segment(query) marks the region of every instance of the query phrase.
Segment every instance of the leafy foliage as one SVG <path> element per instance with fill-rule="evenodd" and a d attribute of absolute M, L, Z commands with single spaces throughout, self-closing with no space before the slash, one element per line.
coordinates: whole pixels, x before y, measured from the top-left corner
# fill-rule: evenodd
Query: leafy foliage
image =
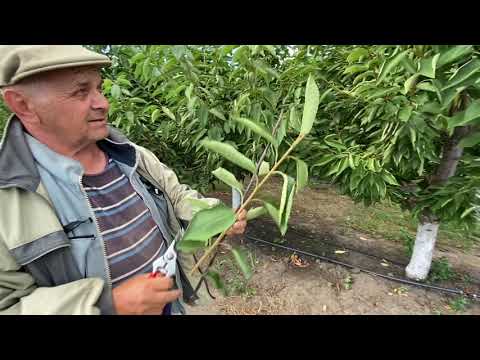
<path fill-rule="evenodd" d="M 8 118 L 10 114 L 10 112 L 2 101 L 0 101 L 0 133 L 2 133 L 6 124 Z"/>
<path fill-rule="evenodd" d="M 293 194 L 307 184 L 308 176 L 336 183 L 341 191 L 356 201 L 369 205 L 385 200 L 398 204 L 419 219 L 427 214 L 443 222 L 454 223 L 468 228 L 477 222 L 479 202 L 478 190 L 480 183 L 480 71 L 479 46 L 466 45 L 320 46 L 227 45 L 223 46 L 191 45 L 97 45 L 89 47 L 111 56 L 114 66 L 104 69 L 105 79 L 103 89 L 111 104 L 109 115 L 111 123 L 121 129 L 134 141 L 150 149 L 178 173 L 181 181 L 203 191 L 219 180 L 239 188 L 268 145 L 260 176 L 264 176 L 301 133 L 306 135 L 278 170 L 284 177 L 284 191 L 279 202 L 262 199 L 264 205 L 251 212 L 250 217 L 268 213 L 274 218 L 281 231 L 285 232 Z M 8 112 L 0 106 L 0 129 Z M 222 144 L 223 151 L 213 151 L 209 144 Z"/>

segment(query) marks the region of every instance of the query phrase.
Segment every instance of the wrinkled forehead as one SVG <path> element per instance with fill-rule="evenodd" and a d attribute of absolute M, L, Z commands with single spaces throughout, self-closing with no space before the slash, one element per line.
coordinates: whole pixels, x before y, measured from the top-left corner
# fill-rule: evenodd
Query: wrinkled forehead
<path fill-rule="evenodd" d="M 45 80 L 54 82 L 65 83 L 72 83 L 80 81 L 93 80 L 97 80 L 101 78 L 100 72 L 100 68 L 95 66 L 89 66 L 87 67 L 79 67 L 71 68 L 56 70 L 46 73 L 46 77 Z"/>

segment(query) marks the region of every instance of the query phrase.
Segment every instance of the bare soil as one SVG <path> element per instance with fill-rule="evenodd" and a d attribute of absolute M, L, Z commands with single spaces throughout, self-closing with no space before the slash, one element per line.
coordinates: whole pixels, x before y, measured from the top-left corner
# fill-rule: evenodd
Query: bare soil
<path fill-rule="evenodd" d="M 265 217 L 250 221 L 245 235 L 291 247 L 347 263 L 357 268 L 351 269 L 307 256 L 255 242 L 244 236 L 229 240 L 229 244 L 242 246 L 249 250 L 254 273 L 249 281 L 245 282 L 224 248 L 216 261 L 231 293 L 226 297 L 210 286 L 216 300 L 203 299 L 196 305 L 188 308 L 188 314 L 214 314 L 243 315 L 266 314 L 468 314 L 480 315 L 480 302 L 471 301 L 466 305 L 455 308 L 451 303 L 463 301 L 457 296 L 398 283 L 362 272 L 358 268 L 366 269 L 386 275 L 404 278 L 404 268 L 408 261 L 404 247 L 400 244 L 346 227 L 345 220 L 354 204 L 348 197 L 341 196 L 331 186 L 316 186 L 305 190 L 296 197 L 287 235 L 283 239 L 271 220 Z M 469 276 L 469 281 L 464 281 L 459 277 L 452 281 L 433 284 L 439 286 L 462 289 L 480 294 L 480 250 L 475 247 L 468 252 L 443 245 L 437 248 L 435 258 L 446 257 L 456 273 Z M 208 195 L 221 198 L 226 204 L 230 203 L 230 193 L 216 192 Z M 275 193 L 278 189 L 278 183 L 267 187 L 267 192 Z"/>

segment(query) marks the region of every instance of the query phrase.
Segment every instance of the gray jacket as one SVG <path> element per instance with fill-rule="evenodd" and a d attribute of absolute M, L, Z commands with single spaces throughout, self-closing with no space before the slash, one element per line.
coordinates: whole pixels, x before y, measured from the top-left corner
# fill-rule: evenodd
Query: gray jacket
<path fill-rule="evenodd" d="M 30 305 L 36 292 L 44 296 L 48 290 L 57 297 L 50 300 L 59 303 L 46 306 L 50 313 L 92 313 L 113 314 L 111 281 L 103 242 L 96 221 L 87 221 L 95 218 L 81 183 L 83 169 L 80 163 L 56 153 L 24 132 L 19 120 L 13 115 L 5 131 L 4 140 L 0 146 L 0 234 L 0 312 L 13 313 L 44 313 L 39 303 L 37 307 Z M 188 198 L 202 199 L 209 204 L 217 203 L 218 199 L 203 199 L 200 194 L 184 185 L 179 184 L 177 177 L 149 151 L 130 142 L 116 130 L 111 129 L 109 137 L 97 143 L 118 165 L 145 202 L 168 244 L 182 233 L 182 221 L 189 221 L 193 214 Z M 180 253 L 176 281 L 180 290 L 189 280 L 185 274 L 193 263 Z M 172 304 L 172 313 L 178 314 L 185 313 L 181 300 Z M 13 287 L 9 283 L 8 279 L 15 279 Z M 62 293 L 66 299 L 58 298 Z"/>

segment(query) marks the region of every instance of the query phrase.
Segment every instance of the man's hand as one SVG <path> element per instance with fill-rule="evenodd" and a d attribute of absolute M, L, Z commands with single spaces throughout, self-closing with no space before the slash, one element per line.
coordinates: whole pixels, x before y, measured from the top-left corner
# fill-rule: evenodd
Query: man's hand
<path fill-rule="evenodd" d="M 228 231 L 227 231 L 226 235 L 228 236 L 235 235 L 239 235 L 244 233 L 246 226 L 247 222 L 246 220 L 247 216 L 247 212 L 244 208 L 238 215 L 238 219 Z"/>
<path fill-rule="evenodd" d="M 149 278 L 149 274 L 142 274 L 126 281 L 113 290 L 113 302 L 117 312 L 120 315 L 161 315 L 165 305 L 179 298 L 181 294 L 181 290 L 170 290 L 173 286 L 173 280 L 161 274 L 157 277 L 153 278 Z"/>

